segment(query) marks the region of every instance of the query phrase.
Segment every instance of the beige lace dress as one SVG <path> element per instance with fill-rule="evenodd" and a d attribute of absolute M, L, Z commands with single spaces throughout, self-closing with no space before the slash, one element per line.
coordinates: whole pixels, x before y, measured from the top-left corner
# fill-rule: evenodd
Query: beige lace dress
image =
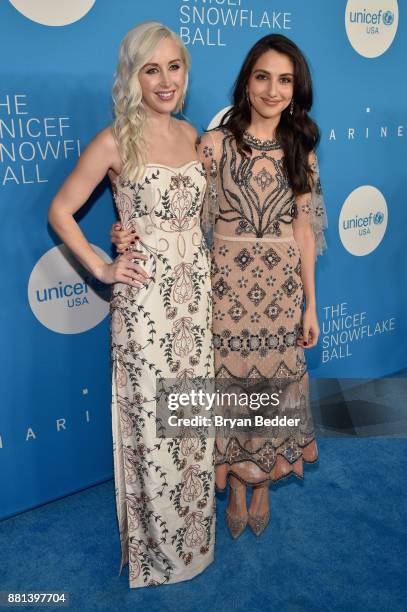
<path fill-rule="evenodd" d="M 315 462 L 318 456 L 309 402 L 309 387 L 304 350 L 295 343 L 300 333 L 304 300 L 300 252 L 293 235 L 293 224 L 312 224 L 318 252 L 324 249 L 323 229 L 327 224 L 319 179 L 316 155 L 311 153 L 311 164 L 314 172 L 315 189 L 308 194 L 294 198 L 284 167 L 282 150 L 277 141 L 260 141 L 246 132 L 244 138 L 251 148 L 252 154 L 242 156 L 237 150 L 234 137 L 225 129 L 216 129 L 204 135 L 202 141 L 209 181 L 204 225 L 214 226 L 212 256 L 213 330 L 217 387 L 223 391 L 241 389 L 250 395 L 256 392 L 278 393 L 279 406 L 257 409 L 265 418 L 284 417 L 297 418 L 298 426 L 252 427 L 238 430 L 230 428 L 217 429 L 216 448 L 216 484 L 223 489 L 229 472 L 250 485 L 277 479 L 292 472 L 301 477 L 303 473 L 303 462 Z M 229 406 L 223 414 L 232 417 L 246 417 L 253 409 Z"/>

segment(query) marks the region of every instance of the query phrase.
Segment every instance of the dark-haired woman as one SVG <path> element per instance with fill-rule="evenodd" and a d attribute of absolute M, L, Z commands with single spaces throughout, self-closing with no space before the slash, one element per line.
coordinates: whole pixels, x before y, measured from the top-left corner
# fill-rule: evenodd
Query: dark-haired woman
<path fill-rule="evenodd" d="M 318 455 L 309 406 L 308 376 L 303 349 L 315 347 L 319 336 L 314 281 L 315 256 L 325 247 L 323 234 L 326 218 L 321 192 L 315 148 L 319 139 L 318 127 L 308 115 L 312 102 L 312 87 L 310 73 L 304 56 L 295 44 L 284 36 L 270 35 L 259 40 L 248 53 L 235 84 L 233 106 L 221 122 L 221 127 L 206 133 L 201 138 L 200 153 L 210 179 L 206 224 L 214 223 L 212 284 L 213 292 L 213 325 L 216 376 L 222 390 L 240 389 L 252 396 L 255 391 L 277 393 L 278 406 L 262 406 L 263 417 L 291 417 L 295 424 L 218 433 L 216 444 L 216 483 L 219 488 L 225 488 L 228 478 L 231 487 L 227 511 L 227 522 L 233 536 L 238 538 L 248 523 L 258 536 L 270 521 L 268 484 L 292 473 L 303 477 L 303 462 L 316 462 Z M 229 408 L 230 416 L 247 416 L 251 409 Z M 246 485 L 253 486 L 250 508 L 246 506 Z"/>

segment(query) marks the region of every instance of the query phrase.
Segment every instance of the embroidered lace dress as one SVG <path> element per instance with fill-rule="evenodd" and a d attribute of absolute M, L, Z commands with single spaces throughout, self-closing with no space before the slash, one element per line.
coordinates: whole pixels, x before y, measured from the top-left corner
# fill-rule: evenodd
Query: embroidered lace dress
<path fill-rule="evenodd" d="M 177 438 L 156 437 L 160 422 L 157 410 L 157 390 L 161 379 L 175 379 L 181 383 L 197 377 L 213 378 L 213 354 L 211 338 L 211 293 L 209 253 L 200 228 L 200 213 L 206 185 L 205 174 L 201 163 L 195 161 L 178 168 L 148 164 L 144 177 L 139 183 L 130 183 L 119 177 L 113 182 L 114 198 L 123 228 L 137 230 L 140 239 L 135 247 L 150 256 L 144 269 L 152 278 L 147 287 L 135 288 L 119 283 L 115 284 L 111 304 L 112 396 L 112 417 L 116 502 L 122 552 L 120 569 L 129 562 L 129 587 L 138 587 L 183 581 L 192 578 L 206 568 L 213 558 L 215 520 L 214 515 L 214 464 L 213 441 L 197 430 L 190 429 Z"/>
<path fill-rule="evenodd" d="M 313 191 L 297 198 L 293 196 L 283 162 L 283 152 L 277 141 L 260 141 L 245 132 L 244 139 L 251 146 L 252 154 L 242 156 L 237 150 L 234 138 L 226 129 L 218 129 L 203 135 L 202 142 L 209 182 L 204 221 L 207 230 L 214 223 L 212 256 L 213 326 L 217 388 L 223 392 L 239 389 L 251 393 L 257 392 L 278 393 L 279 407 L 257 410 L 266 418 L 280 417 L 297 418 L 297 426 L 252 428 L 248 431 L 224 430 L 216 439 L 216 483 L 223 489 L 229 472 L 249 484 L 278 479 L 292 472 L 303 477 L 303 462 L 315 462 L 318 455 L 309 403 L 309 388 L 307 368 L 303 349 L 296 344 L 301 328 L 304 297 L 302 281 L 300 252 L 293 235 L 293 221 L 298 224 L 312 224 L 318 253 L 326 247 L 323 235 L 326 218 L 320 185 L 316 155 L 312 153 L 311 160 L 315 181 Z M 227 416 L 244 417 L 254 410 L 228 406 Z"/>

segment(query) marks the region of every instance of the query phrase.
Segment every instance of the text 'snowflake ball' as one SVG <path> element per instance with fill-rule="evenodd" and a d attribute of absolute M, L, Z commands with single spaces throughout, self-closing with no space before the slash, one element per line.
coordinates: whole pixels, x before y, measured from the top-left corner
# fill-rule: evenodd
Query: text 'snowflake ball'
<path fill-rule="evenodd" d="M 386 52 L 391 45 L 395 37 L 398 26 L 398 4 L 396 0 L 348 0 L 345 11 L 345 27 L 348 38 L 353 48 L 361 55 L 367 58 L 374 58 L 379 56 Z"/>
<path fill-rule="evenodd" d="M 77 21 L 86 15 L 93 6 L 96 0 L 9 0 L 12 5 L 23 15 L 29 19 L 37 23 L 48 26 L 63 26 L 71 24 Z"/>
<path fill-rule="evenodd" d="M 88 271 L 81 266 L 65 245 L 59 245 L 49 250 L 38 260 L 31 273 L 28 285 L 28 299 L 33 313 L 44 326 L 55 332 L 66 334 L 82 333 L 96 326 L 105 318 L 109 311 L 110 287 L 94 279 Z M 110 257 L 101 249 L 95 245 L 91 245 L 95 252 L 106 262 L 111 262 Z"/>
<path fill-rule="evenodd" d="M 378 247 L 382 240 L 386 231 L 388 219 L 388 210 L 385 198 L 381 192 L 376 188 L 370 185 L 366 185 L 359 187 L 351 192 L 343 204 L 339 218 L 339 232 L 342 243 L 347 251 L 356 256 L 361 256 L 368 255 Z"/>

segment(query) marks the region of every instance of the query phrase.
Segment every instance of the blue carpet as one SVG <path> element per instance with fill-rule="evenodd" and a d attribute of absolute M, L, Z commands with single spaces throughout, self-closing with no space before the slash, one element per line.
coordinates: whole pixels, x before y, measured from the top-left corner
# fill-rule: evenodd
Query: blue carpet
<path fill-rule="evenodd" d="M 270 494 L 272 517 L 267 530 L 258 540 L 249 529 L 235 542 L 231 538 L 224 524 L 225 494 L 217 494 L 217 537 L 215 562 L 202 574 L 191 581 L 157 588 L 129 589 L 127 567 L 118 578 L 119 554 L 113 482 L 107 482 L 4 521 L 0 524 L 1 566 L 0 590 L 66 591 L 71 593 L 71 610 L 136 610 L 189 612 L 215 610 L 300 612 L 353 611 L 407 611 L 406 553 L 407 549 L 406 505 L 407 443 L 406 439 L 319 439 L 320 461 L 307 467 L 304 482 L 292 476 L 273 486 Z"/>

